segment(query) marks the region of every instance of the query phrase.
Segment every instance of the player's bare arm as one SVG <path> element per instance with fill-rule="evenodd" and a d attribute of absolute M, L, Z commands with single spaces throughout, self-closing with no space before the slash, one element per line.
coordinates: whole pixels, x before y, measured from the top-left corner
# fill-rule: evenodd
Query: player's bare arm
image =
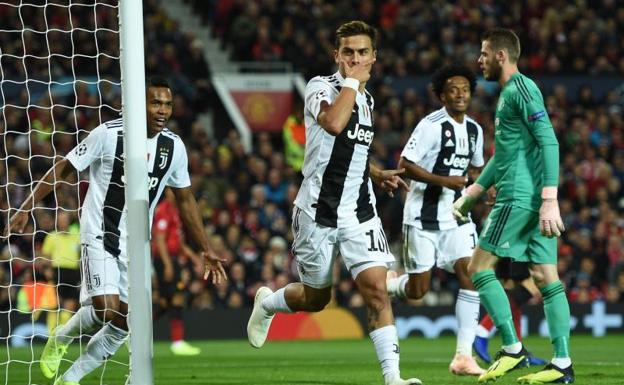
<path fill-rule="evenodd" d="M 320 111 L 316 119 L 322 128 L 332 135 L 338 136 L 346 126 L 352 114 L 356 98 L 356 90 L 347 86 L 343 86 L 340 92 L 332 104 L 322 101 Z M 345 59 L 341 59 L 345 70 L 345 78 L 356 79 L 360 85 L 366 82 L 370 77 L 370 71 L 375 59 L 360 62 L 350 67 L 348 63 Z"/>
<path fill-rule="evenodd" d="M 377 185 L 384 189 L 389 196 L 394 197 L 394 191 L 400 187 L 404 189 L 405 191 L 409 191 L 409 186 L 399 175 L 404 173 L 405 169 L 401 168 L 399 169 L 383 170 L 379 168 L 372 164 L 370 164 L 369 168 L 371 180 Z"/>
<path fill-rule="evenodd" d="M 405 177 L 421 182 L 429 184 L 436 184 L 454 190 L 461 190 L 466 184 L 469 179 L 465 176 L 444 176 L 432 173 L 403 157 L 399 161 L 398 167 L 405 169 Z"/>
<path fill-rule="evenodd" d="M 194 268 L 197 274 L 202 274 L 204 270 L 204 263 L 200 255 L 195 252 L 186 242 L 183 242 L 181 246 L 182 254 L 190 259 L 193 263 Z"/>
<path fill-rule="evenodd" d="M 172 189 L 176 197 L 176 202 L 179 209 L 180 215 L 188 235 L 192 239 L 200 245 L 204 261 L 204 279 L 208 279 L 212 272 L 212 282 L 217 285 L 228 278 L 222 264 L 225 260 L 221 259 L 216 255 L 211 247 L 204 229 L 197 203 L 190 187 Z"/>
<path fill-rule="evenodd" d="M 164 267 L 164 280 L 167 282 L 172 282 L 174 275 L 173 265 L 171 257 L 169 254 L 167 247 L 165 234 L 159 231 L 155 235 L 155 239 L 156 245 L 158 252 L 159 257 L 160 257 Z"/>
<path fill-rule="evenodd" d="M 3 232 L 3 236 L 6 239 L 10 232 L 22 233 L 27 222 L 30 210 L 34 207 L 35 203 L 46 197 L 49 193 L 53 191 L 55 184 L 60 180 L 65 180 L 70 173 L 76 170 L 66 158 L 64 158 L 54 164 L 37 184 L 30 195 L 24 201 L 22 205 L 14 215 L 10 219 L 8 225 Z"/>

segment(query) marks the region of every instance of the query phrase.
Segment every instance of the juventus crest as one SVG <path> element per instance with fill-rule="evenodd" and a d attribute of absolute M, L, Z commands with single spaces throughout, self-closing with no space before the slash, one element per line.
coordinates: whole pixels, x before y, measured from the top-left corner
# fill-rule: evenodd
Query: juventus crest
<path fill-rule="evenodd" d="M 169 154 L 169 150 L 170 149 L 161 147 L 159 150 L 160 158 L 160 162 L 157 166 L 161 169 L 165 169 L 165 168 L 167 165 L 168 158 Z"/>

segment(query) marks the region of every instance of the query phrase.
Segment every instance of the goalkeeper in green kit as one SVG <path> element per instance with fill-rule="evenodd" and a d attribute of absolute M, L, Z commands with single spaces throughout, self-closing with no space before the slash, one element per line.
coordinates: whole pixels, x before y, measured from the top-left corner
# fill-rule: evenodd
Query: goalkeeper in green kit
<path fill-rule="evenodd" d="M 486 80 L 498 81 L 502 88 L 495 112 L 495 154 L 490 160 L 479 177 L 454 204 L 454 214 L 459 218 L 466 218 L 473 205 L 492 185 L 497 189 L 496 202 L 486 222 L 468 269 L 481 300 L 502 336 L 503 346 L 492 366 L 479 377 L 479 382 L 493 381 L 510 371 L 528 365 L 528 355 L 515 333 L 509 301 L 493 269 L 500 257 L 509 257 L 518 262 L 529 262 L 532 276 L 544 299 L 544 309 L 554 353 L 551 362 L 540 371 L 518 378 L 518 382 L 527 384 L 574 383 L 574 374 L 569 354 L 570 312 L 564 288 L 559 279 L 557 269 L 557 238 L 564 230 L 557 199 L 559 167 L 559 146 L 540 91 L 535 83 L 518 71 L 517 64 L 520 53 L 519 39 L 510 29 L 494 29 L 487 32 L 482 39 L 481 53 L 478 62 Z"/>

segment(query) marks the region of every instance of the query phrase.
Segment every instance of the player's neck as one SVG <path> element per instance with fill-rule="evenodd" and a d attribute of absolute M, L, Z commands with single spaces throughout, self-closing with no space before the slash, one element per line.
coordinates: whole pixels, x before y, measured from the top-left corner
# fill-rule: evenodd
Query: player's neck
<path fill-rule="evenodd" d="M 508 65 L 504 65 L 502 69 L 502 73 L 499 79 L 499 83 L 501 87 L 504 87 L 505 85 L 510 79 L 513 75 L 519 72 L 517 65 L 518 64 L 506 64 Z"/>
<path fill-rule="evenodd" d="M 464 121 L 465 113 L 463 112 L 452 111 L 452 110 L 446 107 L 445 107 L 447 114 L 455 121 L 460 124 L 462 124 Z"/>

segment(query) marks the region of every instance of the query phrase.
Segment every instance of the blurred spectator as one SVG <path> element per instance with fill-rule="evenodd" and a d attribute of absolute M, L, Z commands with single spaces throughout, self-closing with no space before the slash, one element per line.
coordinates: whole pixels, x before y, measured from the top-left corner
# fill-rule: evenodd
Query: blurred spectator
<path fill-rule="evenodd" d="M 42 247 L 41 252 L 42 257 L 49 263 L 56 274 L 55 281 L 57 285 L 57 291 L 60 302 L 60 311 L 58 317 L 58 325 L 64 324 L 73 314 L 78 308 L 78 303 L 80 291 L 80 231 L 78 223 L 72 223 L 72 215 L 68 212 L 61 210 L 57 210 L 56 228 L 45 236 Z"/>
<path fill-rule="evenodd" d="M 289 116 L 284 124 L 283 131 L 284 151 L 285 149 L 286 162 L 294 171 L 301 172 L 303 164 L 305 149 L 305 126 L 303 120 L 303 109 L 300 104 L 294 106 L 294 112 Z"/>

